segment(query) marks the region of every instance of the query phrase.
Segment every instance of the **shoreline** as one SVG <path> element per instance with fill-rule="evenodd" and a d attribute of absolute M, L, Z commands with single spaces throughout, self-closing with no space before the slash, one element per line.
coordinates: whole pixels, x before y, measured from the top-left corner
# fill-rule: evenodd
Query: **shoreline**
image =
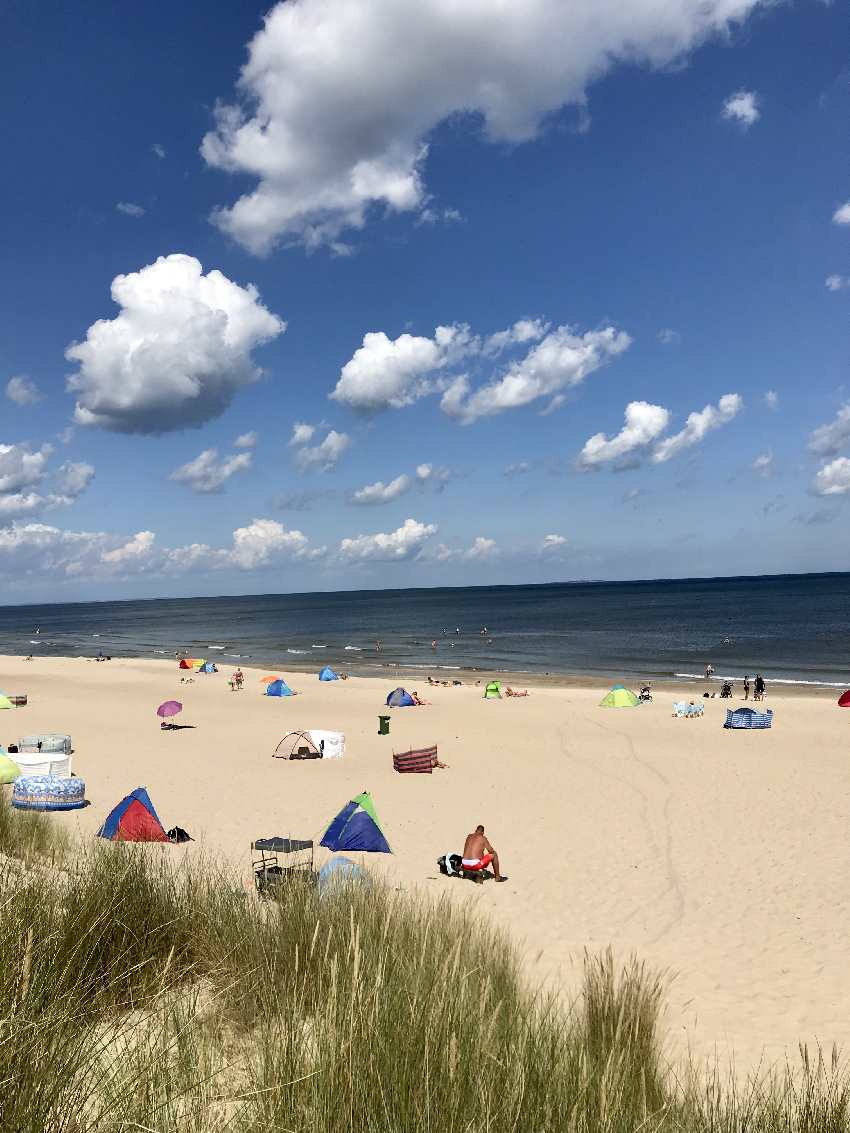
<path fill-rule="evenodd" d="M 614 684 L 622 683 L 637 690 L 648 682 L 656 690 L 672 693 L 679 689 L 689 696 L 701 696 L 706 691 L 718 694 L 722 683 L 727 680 L 733 683 L 733 700 L 741 700 L 742 674 L 715 673 L 709 680 L 698 674 L 659 674 L 653 670 L 588 673 L 449 666 L 369 661 L 358 657 L 355 661 L 330 666 L 339 672 L 345 671 L 351 679 L 403 679 L 418 681 L 426 687 L 428 675 L 437 680 L 459 680 L 464 685 L 483 685 L 492 679 L 517 688 L 608 689 Z M 240 667 L 257 671 L 276 671 L 304 676 L 314 675 L 321 666 L 322 655 L 317 653 L 313 665 L 289 655 L 280 664 L 251 656 L 243 658 L 212 651 L 205 658 L 216 664 L 222 672 Z M 772 677 L 765 675 L 769 700 L 772 688 L 793 696 L 808 695 L 828 698 L 850 687 L 850 678 L 846 683 Z M 34 658 L 30 663 L 56 661 L 97 661 L 96 656 L 80 653 L 68 654 L 35 652 L 30 655 L 19 653 L 0 654 L 0 662 Z M 110 654 L 112 662 L 151 662 L 173 665 L 177 658 L 152 654 Z M 755 675 L 753 671 L 750 675 L 751 684 Z"/>

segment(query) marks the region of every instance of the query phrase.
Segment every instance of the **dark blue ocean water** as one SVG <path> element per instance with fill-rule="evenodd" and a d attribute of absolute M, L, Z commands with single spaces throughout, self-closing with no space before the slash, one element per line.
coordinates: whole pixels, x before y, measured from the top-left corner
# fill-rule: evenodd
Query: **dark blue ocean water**
<path fill-rule="evenodd" d="M 193 655 L 296 669 L 317 669 L 325 662 L 354 672 L 401 666 L 538 673 L 668 677 L 700 673 L 709 661 L 721 675 L 760 671 L 773 680 L 850 684 L 850 574 L 747 578 L 372 591 L 0 607 L 0 653 L 58 655 L 173 656 L 178 649 Z"/>

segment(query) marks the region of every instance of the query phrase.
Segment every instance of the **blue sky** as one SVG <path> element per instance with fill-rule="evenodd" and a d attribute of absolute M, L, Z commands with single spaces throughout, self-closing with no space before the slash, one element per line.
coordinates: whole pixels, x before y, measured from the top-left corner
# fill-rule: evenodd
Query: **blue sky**
<path fill-rule="evenodd" d="M 0 18 L 0 81 L 7 166 L 0 187 L 4 255 L 0 286 L 0 571 L 6 601 L 846 569 L 850 454 L 846 330 L 850 277 L 850 182 L 846 133 L 850 96 L 845 14 L 840 4 L 607 0 L 473 0 L 461 7 L 434 0 L 294 0 L 282 5 L 226 4 L 211 20 L 208 5 L 8 5 Z"/>

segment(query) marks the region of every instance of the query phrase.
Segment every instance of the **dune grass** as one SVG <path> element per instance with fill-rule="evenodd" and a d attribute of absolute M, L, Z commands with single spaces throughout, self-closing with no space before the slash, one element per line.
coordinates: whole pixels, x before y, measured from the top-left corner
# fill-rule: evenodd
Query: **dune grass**
<path fill-rule="evenodd" d="M 664 982 L 634 961 L 619 969 L 610 954 L 586 958 L 584 984 L 571 1009 L 525 988 L 514 952 L 501 934 L 446 903 L 427 903 L 378 887 L 343 886 L 324 898 L 306 884 L 284 887 L 280 900 L 261 902 L 232 877 L 211 868 L 174 868 L 168 847 L 101 844 L 76 855 L 59 885 L 49 869 L 0 872 L 0 1128 L 21 1133 L 151 1130 L 161 1133 L 627 1133 L 831 1133 L 850 1131 L 849 1084 L 838 1062 L 802 1057 L 799 1067 L 735 1085 L 715 1073 L 675 1074 L 664 1062 L 658 1029 Z"/>

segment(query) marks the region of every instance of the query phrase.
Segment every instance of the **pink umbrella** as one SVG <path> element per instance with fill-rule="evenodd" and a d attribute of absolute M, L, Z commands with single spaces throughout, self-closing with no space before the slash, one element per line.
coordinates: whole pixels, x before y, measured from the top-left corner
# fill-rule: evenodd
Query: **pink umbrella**
<path fill-rule="evenodd" d="M 170 700 L 161 704 L 157 710 L 157 715 L 162 718 L 172 717 L 180 713 L 183 707 L 182 703 L 175 700 Z"/>

